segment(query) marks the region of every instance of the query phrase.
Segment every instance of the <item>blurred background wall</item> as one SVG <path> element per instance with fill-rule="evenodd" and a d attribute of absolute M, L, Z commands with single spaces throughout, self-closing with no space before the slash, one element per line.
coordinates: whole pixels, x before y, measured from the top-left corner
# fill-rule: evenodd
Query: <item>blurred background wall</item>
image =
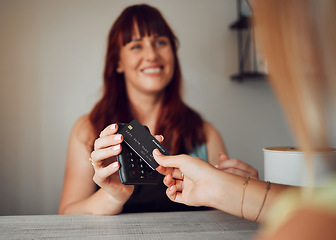
<path fill-rule="evenodd" d="M 263 179 L 263 147 L 268 146 L 294 144 L 278 103 L 266 81 L 246 81 L 242 83 L 230 81 L 230 76 L 238 71 L 237 60 L 237 34 L 229 29 L 229 25 L 236 20 L 236 2 L 219 0 L 147 0 L 143 1 L 129 0 L 28 0 L 0 0 L 0 112 L 1 116 L 0 135 L 1 139 L 0 150 L 0 215 L 39 214 L 56 214 L 62 186 L 68 136 L 76 119 L 83 114 L 89 112 L 93 105 L 100 95 L 107 34 L 114 20 L 127 5 L 138 3 L 147 3 L 159 8 L 179 38 L 181 44 L 179 52 L 185 83 L 185 101 L 200 113 L 221 132 L 231 157 L 242 159 L 257 168 Z"/>

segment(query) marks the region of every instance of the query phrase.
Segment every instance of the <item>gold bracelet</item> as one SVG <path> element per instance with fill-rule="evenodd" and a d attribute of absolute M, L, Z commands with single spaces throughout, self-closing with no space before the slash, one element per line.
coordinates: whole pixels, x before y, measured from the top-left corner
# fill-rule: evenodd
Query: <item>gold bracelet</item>
<path fill-rule="evenodd" d="M 250 177 L 245 177 L 245 180 L 243 189 L 243 193 L 241 201 L 241 216 L 244 220 L 243 210 L 243 206 L 245 194 L 245 191 L 248 184 L 248 182 L 250 179 Z"/>
<path fill-rule="evenodd" d="M 261 206 L 259 212 L 254 221 L 256 222 L 263 208 L 266 198 L 271 186 L 271 183 L 268 181 L 267 180 L 266 192 Z"/>

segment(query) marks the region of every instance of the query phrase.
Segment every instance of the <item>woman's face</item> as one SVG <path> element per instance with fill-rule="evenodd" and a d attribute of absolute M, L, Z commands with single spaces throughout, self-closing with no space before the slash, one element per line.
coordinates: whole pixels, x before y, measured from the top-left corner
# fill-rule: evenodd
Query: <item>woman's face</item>
<path fill-rule="evenodd" d="M 168 85 L 172 78 L 174 70 L 174 55 L 169 40 L 166 36 L 152 35 L 141 37 L 139 31 L 135 31 L 130 42 L 121 47 L 117 71 L 119 73 L 124 73 L 125 80 L 128 93 L 134 93 L 134 91 L 139 91 L 146 94 L 154 94 L 161 93 L 164 88 Z"/>

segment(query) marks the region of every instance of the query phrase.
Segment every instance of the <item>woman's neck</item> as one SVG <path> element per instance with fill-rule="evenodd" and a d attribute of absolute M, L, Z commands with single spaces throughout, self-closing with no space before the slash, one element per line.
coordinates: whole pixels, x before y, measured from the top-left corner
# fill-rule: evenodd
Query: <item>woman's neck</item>
<path fill-rule="evenodd" d="M 163 94 L 157 94 L 153 95 L 145 94 L 136 94 L 136 97 L 135 95 L 129 96 L 130 105 L 132 113 L 133 116 L 142 124 L 147 126 L 150 130 L 152 134 L 155 134 L 155 129 L 157 120 L 159 116 L 160 110 L 162 106 L 163 98 Z"/>

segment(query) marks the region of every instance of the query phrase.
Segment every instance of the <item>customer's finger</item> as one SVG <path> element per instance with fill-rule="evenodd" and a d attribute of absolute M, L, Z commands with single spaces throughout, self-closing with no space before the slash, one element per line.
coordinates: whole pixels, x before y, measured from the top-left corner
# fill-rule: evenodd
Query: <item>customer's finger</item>
<path fill-rule="evenodd" d="M 181 179 L 179 180 L 183 179 L 183 175 L 181 171 L 179 170 L 181 169 L 174 168 L 171 174 L 174 179 Z"/>
<path fill-rule="evenodd" d="M 166 166 L 162 165 L 162 161 L 164 161 L 163 158 L 167 157 L 161 153 L 158 149 L 155 149 L 153 152 L 154 159 L 159 163 L 157 164 L 161 164 L 156 169 L 160 174 L 165 175 L 171 174 L 174 169 L 173 167 Z M 162 156 L 162 160 L 158 160 L 158 158 L 161 158 Z"/>
<path fill-rule="evenodd" d="M 171 174 L 169 174 L 165 176 L 163 180 L 163 182 L 168 188 L 174 185 L 175 185 L 176 180 L 174 180 Z"/>
<path fill-rule="evenodd" d="M 172 185 L 171 187 L 167 188 L 166 193 L 167 196 L 171 201 L 178 202 L 177 200 L 181 198 L 177 196 L 182 194 L 178 192 L 177 193 L 177 189 L 176 185 Z"/>
<path fill-rule="evenodd" d="M 183 190 L 183 181 L 181 180 L 176 180 L 175 183 L 176 188 L 178 192 L 182 192 Z"/>
<path fill-rule="evenodd" d="M 154 149 L 153 154 L 154 158 L 161 166 L 168 167 L 174 167 L 178 168 L 179 166 L 179 162 L 182 162 L 177 160 L 182 157 L 181 156 L 181 155 L 170 156 L 166 156 L 161 153 L 158 149 Z"/>

